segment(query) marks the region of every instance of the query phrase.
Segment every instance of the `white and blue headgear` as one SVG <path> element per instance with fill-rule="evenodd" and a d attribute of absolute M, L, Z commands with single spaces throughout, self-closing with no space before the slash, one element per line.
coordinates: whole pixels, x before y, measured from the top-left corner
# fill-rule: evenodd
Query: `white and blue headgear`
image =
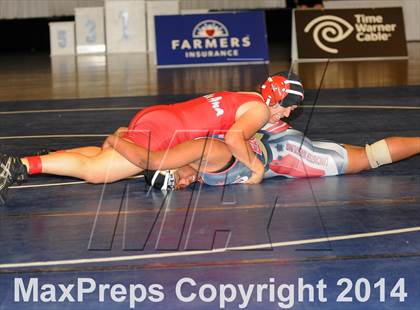
<path fill-rule="evenodd" d="M 176 184 L 175 180 L 175 176 L 173 171 L 169 170 L 162 171 L 158 170 L 145 170 L 144 173 L 145 181 L 148 185 L 160 190 L 164 191 L 171 190 L 175 189 Z"/>

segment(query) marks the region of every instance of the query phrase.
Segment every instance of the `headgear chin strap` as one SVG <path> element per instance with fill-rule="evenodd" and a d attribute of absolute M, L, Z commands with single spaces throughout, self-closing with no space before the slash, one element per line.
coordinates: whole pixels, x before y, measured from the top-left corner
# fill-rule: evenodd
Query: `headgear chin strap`
<path fill-rule="evenodd" d="M 173 171 L 168 170 L 164 171 L 156 170 L 145 170 L 144 173 L 145 181 L 148 185 L 160 190 L 164 191 L 171 190 L 175 189 L 175 176 L 173 172 Z"/>
<path fill-rule="evenodd" d="M 269 77 L 261 86 L 261 94 L 265 102 L 268 106 L 272 106 L 278 103 L 283 107 L 287 107 L 295 105 L 300 105 L 304 98 L 304 91 L 303 86 L 299 78 L 296 74 L 285 72 L 281 72 Z"/>

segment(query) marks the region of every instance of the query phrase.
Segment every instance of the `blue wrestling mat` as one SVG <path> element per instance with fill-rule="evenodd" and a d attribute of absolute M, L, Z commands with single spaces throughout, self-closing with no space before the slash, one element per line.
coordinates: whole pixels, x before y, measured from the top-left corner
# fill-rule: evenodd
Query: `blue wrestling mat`
<path fill-rule="evenodd" d="M 420 309 L 420 156 L 407 160 L 356 175 L 307 179 L 274 178 L 253 186 L 238 185 L 225 187 L 195 186 L 167 194 L 154 190 L 148 191 L 142 177 L 105 185 L 90 185 L 75 179 L 52 176 L 37 176 L 10 190 L 8 205 L 0 209 L 0 309 L 326 309 Z M 0 152 L 28 155 L 45 148 L 61 149 L 99 144 L 118 127 L 127 125 L 137 110 L 150 105 L 181 101 L 196 95 L 90 99 L 0 103 Z M 341 143 L 363 145 L 388 136 L 420 136 L 420 86 L 406 87 L 321 90 L 317 104 L 312 111 L 316 91 L 306 91 L 306 107 L 290 120 L 291 125 L 314 139 L 326 139 Z"/>

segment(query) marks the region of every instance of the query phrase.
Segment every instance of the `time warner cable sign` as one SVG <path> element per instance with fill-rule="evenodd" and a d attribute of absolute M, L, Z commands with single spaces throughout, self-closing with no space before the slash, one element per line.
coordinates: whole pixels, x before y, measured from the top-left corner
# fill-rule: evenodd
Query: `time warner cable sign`
<path fill-rule="evenodd" d="M 268 51 L 264 11 L 253 11 L 251 12 L 240 12 L 209 14 L 177 15 L 155 16 L 157 66 L 178 66 L 220 64 L 255 63 L 261 63 L 268 62 Z"/>
<path fill-rule="evenodd" d="M 407 53 L 404 23 L 402 8 L 353 9 L 342 9 L 318 11 L 319 10 L 294 10 L 294 30 L 293 37 L 298 46 L 293 48 L 292 53 L 293 58 L 306 59 L 329 58 L 363 58 L 406 57 Z"/>

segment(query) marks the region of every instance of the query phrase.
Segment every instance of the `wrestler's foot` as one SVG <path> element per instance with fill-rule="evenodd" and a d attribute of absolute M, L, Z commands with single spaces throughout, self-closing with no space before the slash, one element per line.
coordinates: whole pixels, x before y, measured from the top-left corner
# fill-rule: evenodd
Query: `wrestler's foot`
<path fill-rule="evenodd" d="M 12 156 L 5 154 L 0 154 L 0 206 L 6 203 L 7 192 L 9 187 L 15 183 L 21 182 L 27 179 L 28 174 L 26 168 L 18 157 Z"/>

